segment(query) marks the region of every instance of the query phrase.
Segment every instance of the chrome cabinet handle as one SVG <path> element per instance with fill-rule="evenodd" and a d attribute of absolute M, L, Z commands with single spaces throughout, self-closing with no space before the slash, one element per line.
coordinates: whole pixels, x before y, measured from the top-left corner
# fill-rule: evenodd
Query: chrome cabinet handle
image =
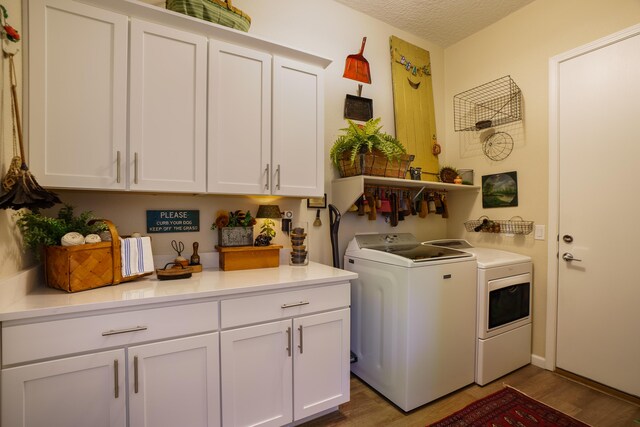
<path fill-rule="evenodd" d="M 299 306 L 311 304 L 307 301 L 300 301 L 301 302 L 282 304 L 281 307 L 283 309 Z"/>
<path fill-rule="evenodd" d="M 281 175 L 280 168 L 280 163 L 279 165 L 278 163 L 276 172 L 277 174 L 277 180 L 276 189 L 279 190 L 280 190 L 280 173 Z"/>
<path fill-rule="evenodd" d="M 291 346 L 292 334 L 291 327 L 288 327 L 286 331 L 287 335 L 287 345 L 286 349 L 289 357 L 291 357 Z"/>
<path fill-rule="evenodd" d="M 114 398 L 118 399 L 119 395 L 119 386 L 118 361 L 116 358 L 114 361 Z"/>
<path fill-rule="evenodd" d="M 116 161 L 117 165 L 117 169 L 116 173 L 117 177 L 116 178 L 116 182 L 119 183 L 121 182 L 121 152 L 119 151 L 117 151 Z"/>
<path fill-rule="evenodd" d="M 303 352 L 303 327 L 301 324 L 298 329 L 299 331 L 299 344 L 298 346 L 300 350 L 300 354 L 304 353 Z"/>
<path fill-rule="evenodd" d="M 134 356 L 134 393 L 137 394 L 139 389 L 138 372 L 138 356 Z"/>
<path fill-rule="evenodd" d="M 147 330 L 149 328 L 146 326 L 137 326 L 135 327 L 122 329 L 105 331 L 106 332 L 102 332 L 102 336 L 107 336 L 121 334 L 134 332 Z"/>
<path fill-rule="evenodd" d="M 134 154 L 134 184 L 138 184 L 138 154 L 136 151 Z"/>
<path fill-rule="evenodd" d="M 269 189 L 270 181 L 270 176 L 269 169 L 270 171 L 270 166 L 271 165 L 267 164 L 265 170 L 266 175 L 266 179 L 265 190 L 267 190 Z"/>
<path fill-rule="evenodd" d="M 572 254 L 567 252 L 566 252 L 562 255 L 562 259 L 569 262 L 571 261 L 575 261 L 579 262 L 583 260 L 575 258 L 574 258 Z"/>

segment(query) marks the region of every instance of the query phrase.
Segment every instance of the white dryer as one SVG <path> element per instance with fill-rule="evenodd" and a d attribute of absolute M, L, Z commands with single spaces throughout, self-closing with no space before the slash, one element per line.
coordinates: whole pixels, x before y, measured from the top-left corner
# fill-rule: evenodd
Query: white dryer
<path fill-rule="evenodd" d="M 476 296 L 476 275 L 477 265 L 473 254 L 429 245 L 421 245 L 410 233 L 357 235 L 349 244 L 344 257 L 344 269 L 358 273 L 358 279 L 352 281 L 351 316 L 351 349 L 358 359 L 351 366 L 352 372 L 404 410 L 408 411 L 472 383 L 474 379 Z"/>
<path fill-rule="evenodd" d="M 456 249 L 474 254 L 477 261 L 477 332 L 475 375 L 475 382 L 480 385 L 484 385 L 531 362 L 532 315 L 531 310 L 533 284 L 532 279 L 532 259 L 527 256 L 497 249 L 474 247 L 467 241 L 462 239 L 447 239 L 423 242 L 427 244 Z"/>

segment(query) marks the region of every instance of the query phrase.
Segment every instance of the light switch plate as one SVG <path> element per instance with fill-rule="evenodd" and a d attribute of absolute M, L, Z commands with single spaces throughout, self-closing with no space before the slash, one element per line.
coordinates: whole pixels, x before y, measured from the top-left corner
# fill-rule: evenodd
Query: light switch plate
<path fill-rule="evenodd" d="M 544 240 L 545 238 L 545 225 L 535 225 L 534 238 L 536 240 Z"/>

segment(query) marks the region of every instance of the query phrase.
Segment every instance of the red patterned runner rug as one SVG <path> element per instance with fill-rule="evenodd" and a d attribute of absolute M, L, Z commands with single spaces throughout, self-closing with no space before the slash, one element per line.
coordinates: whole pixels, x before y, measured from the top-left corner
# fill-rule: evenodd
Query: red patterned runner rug
<path fill-rule="evenodd" d="M 513 388 L 507 386 L 499 391 L 474 402 L 453 414 L 427 427 L 535 427 L 590 427 L 588 425 L 533 399 Z"/>

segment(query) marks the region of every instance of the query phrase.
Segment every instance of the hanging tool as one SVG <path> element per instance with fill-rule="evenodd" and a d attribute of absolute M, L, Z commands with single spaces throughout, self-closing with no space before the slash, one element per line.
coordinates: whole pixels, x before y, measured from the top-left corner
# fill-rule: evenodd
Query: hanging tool
<path fill-rule="evenodd" d="M 316 215 L 315 219 L 313 223 L 313 226 L 321 226 L 322 224 L 320 217 L 320 209 L 317 209 Z"/>
<path fill-rule="evenodd" d="M 368 37 L 363 37 L 361 48 L 358 54 L 347 55 L 343 77 L 370 84 L 371 82 L 371 78 L 370 69 L 368 61 L 364 58 L 363 54 L 367 38 Z M 361 97 L 362 89 L 362 84 L 358 84 L 358 97 Z"/>
<path fill-rule="evenodd" d="M 366 197 L 368 204 L 370 207 L 368 218 L 370 220 L 376 220 L 377 216 L 377 212 L 376 203 L 373 195 L 370 194 L 366 196 Z"/>
<path fill-rule="evenodd" d="M 330 229 L 330 236 L 332 251 L 333 267 L 340 268 L 340 262 L 338 242 L 338 234 L 341 217 L 340 211 L 332 204 L 327 205 L 329 209 Z"/>
<path fill-rule="evenodd" d="M 14 61 L 14 53 L 10 53 L 3 49 L 5 56 L 9 58 L 9 67 L 11 88 L 12 108 L 12 115 L 14 138 L 14 145 L 16 136 L 19 144 L 20 154 L 20 160 L 17 160 L 17 153 L 14 153 L 13 166 L 20 162 L 20 168 L 11 167 L 7 176 L 2 180 L 4 193 L 0 194 L 0 209 L 10 209 L 18 210 L 21 208 L 28 208 L 32 210 L 48 208 L 58 203 L 62 203 L 56 194 L 45 189 L 38 184 L 35 178 L 29 171 L 26 161 L 17 93 L 17 80 Z"/>

